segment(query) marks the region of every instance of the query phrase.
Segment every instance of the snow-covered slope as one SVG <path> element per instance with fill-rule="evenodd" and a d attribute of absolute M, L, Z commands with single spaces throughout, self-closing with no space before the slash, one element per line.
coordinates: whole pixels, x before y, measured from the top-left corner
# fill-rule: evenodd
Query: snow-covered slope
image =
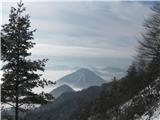
<path fill-rule="evenodd" d="M 160 120 L 160 104 L 159 106 L 155 111 L 151 119 L 152 120 Z"/>
<path fill-rule="evenodd" d="M 153 117 L 148 118 L 150 117 L 146 114 L 145 114 L 139 119 L 137 120 L 160 120 L 160 103 L 159 101 L 158 105 L 157 109 L 156 107 L 152 116 Z"/>
<path fill-rule="evenodd" d="M 59 80 L 57 82 L 58 86 L 59 85 L 65 84 L 71 86 L 73 88 L 77 88 L 81 89 L 86 88 L 90 86 L 100 85 L 106 82 L 106 81 L 96 74 L 90 70 L 88 69 L 82 68 L 73 73 L 65 76 Z"/>

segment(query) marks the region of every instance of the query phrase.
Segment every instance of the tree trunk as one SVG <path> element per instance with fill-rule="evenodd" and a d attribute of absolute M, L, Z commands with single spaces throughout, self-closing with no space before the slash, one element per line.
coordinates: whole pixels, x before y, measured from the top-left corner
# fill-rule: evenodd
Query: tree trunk
<path fill-rule="evenodd" d="M 15 113 L 15 120 L 19 120 L 18 109 L 18 104 L 16 102 Z"/>
<path fill-rule="evenodd" d="M 15 113 L 15 120 L 19 120 L 19 114 L 18 116 L 19 108 L 19 94 L 18 85 L 18 81 L 19 77 L 17 75 L 16 88 L 16 100 Z"/>
<path fill-rule="evenodd" d="M 19 120 L 19 114 L 18 116 L 19 110 L 19 55 L 20 57 L 19 52 L 19 41 L 17 41 L 17 47 L 18 45 L 17 54 L 17 71 L 16 75 L 17 73 L 16 84 L 16 89 L 15 87 L 16 91 L 16 100 L 15 113 L 15 120 Z"/>

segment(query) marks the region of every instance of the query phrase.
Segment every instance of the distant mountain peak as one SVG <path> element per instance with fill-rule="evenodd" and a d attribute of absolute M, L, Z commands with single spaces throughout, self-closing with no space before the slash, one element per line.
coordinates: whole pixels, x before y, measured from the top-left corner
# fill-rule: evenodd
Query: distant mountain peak
<path fill-rule="evenodd" d="M 86 88 L 90 86 L 100 85 L 106 82 L 106 81 L 92 71 L 86 68 L 83 68 L 79 69 L 76 71 L 70 74 L 65 76 L 56 82 L 60 85 L 65 84 L 72 86 L 74 88 L 82 88 L 80 89 Z"/>
<path fill-rule="evenodd" d="M 76 71 L 77 72 L 92 72 L 90 69 L 86 68 L 81 68 Z"/>

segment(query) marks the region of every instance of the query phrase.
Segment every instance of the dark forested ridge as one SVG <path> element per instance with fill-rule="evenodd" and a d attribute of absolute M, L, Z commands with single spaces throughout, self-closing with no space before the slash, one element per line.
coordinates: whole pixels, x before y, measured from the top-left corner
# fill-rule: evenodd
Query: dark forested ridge
<path fill-rule="evenodd" d="M 69 92 L 75 92 L 70 86 L 63 84 L 65 85 L 62 85 L 52 90 L 50 93 L 54 98 L 56 98 L 60 96 L 64 93 Z"/>
<path fill-rule="evenodd" d="M 31 120 L 34 119 L 34 120 L 38 119 L 42 120 L 46 119 L 49 120 L 53 119 L 58 120 L 68 120 L 75 119 L 74 116 L 75 115 L 80 112 L 83 106 L 89 105 L 95 101 L 98 97 L 100 95 L 101 91 L 107 91 L 111 89 L 111 83 L 108 83 L 101 86 L 96 86 L 90 87 L 81 91 L 72 93 L 65 93 L 63 94 L 59 97 L 52 103 L 41 107 L 32 112 L 27 114 L 27 119 Z"/>

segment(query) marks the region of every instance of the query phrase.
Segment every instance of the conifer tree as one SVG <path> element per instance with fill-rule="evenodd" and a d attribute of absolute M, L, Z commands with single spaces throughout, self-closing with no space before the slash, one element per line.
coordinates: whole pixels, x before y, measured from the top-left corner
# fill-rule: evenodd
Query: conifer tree
<path fill-rule="evenodd" d="M 145 58 L 148 63 L 148 68 L 149 74 L 148 76 L 150 80 L 155 80 L 159 75 L 160 77 L 160 2 L 156 2 L 153 6 L 152 9 L 153 13 L 150 18 L 146 20 L 144 25 L 145 31 L 142 35 L 144 40 L 140 41 L 139 53 L 140 51 L 140 56 Z"/>
<path fill-rule="evenodd" d="M 19 116 L 18 114 L 20 109 L 23 105 L 44 104 L 53 99 L 50 94 L 45 93 L 43 92 L 39 94 L 32 91 L 32 89 L 36 87 L 40 87 L 44 88 L 46 84 L 47 85 L 52 84 L 54 83 L 45 79 L 41 79 L 42 75 L 37 73 L 37 71 L 44 71 L 45 64 L 47 61 L 47 59 L 40 60 L 34 61 L 27 57 L 31 55 L 31 53 L 27 51 L 33 47 L 36 44 L 31 41 L 35 38 L 33 38 L 33 34 L 36 30 L 30 30 L 30 22 L 29 15 L 24 15 L 23 12 L 25 11 L 25 7 L 23 7 L 23 3 L 19 1 L 18 6 L 18 8 L 11 7 L 9 18 L 9 23 L 2 25 L 1 36 L 1 60 L 3 61 L 3 65 L 1 69 L 3 72 L 1 90 L 1 102 L 5 104 L 8 104 L 15 108 L 15 120 L 19 120 Z"/>

